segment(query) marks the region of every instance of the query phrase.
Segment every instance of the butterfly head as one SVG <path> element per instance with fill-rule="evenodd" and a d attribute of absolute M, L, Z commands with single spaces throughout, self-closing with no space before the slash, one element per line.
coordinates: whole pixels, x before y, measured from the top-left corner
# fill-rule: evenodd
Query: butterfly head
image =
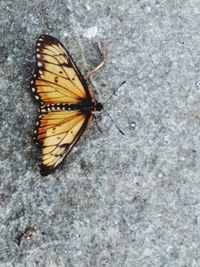
<path fill-rule="evenodd" d="M 96 111 L 101 111 L 103 109 L 103 105 L 101 103 L 97 102 L 96 105 Z"/>

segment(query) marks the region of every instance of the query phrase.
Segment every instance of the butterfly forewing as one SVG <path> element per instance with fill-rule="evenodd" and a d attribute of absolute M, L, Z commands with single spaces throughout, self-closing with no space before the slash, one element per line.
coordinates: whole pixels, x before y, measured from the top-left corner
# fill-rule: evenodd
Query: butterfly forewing
<path fill-rule="evenodd" d="M 86 98 L 91 100 L 91 96 L 86 83 L 82 75 L 76 66 L 69 54 L 58 40 L 48 35 L 44 35 L 39 38 L 37 42 L 36 47 L 37 69 L 33 81 L 32 86 L 32 90 L 34 93 L 37 100 L 41 101 L 45 104 L 58 103 L 78 103 L 82 100 Z"/>

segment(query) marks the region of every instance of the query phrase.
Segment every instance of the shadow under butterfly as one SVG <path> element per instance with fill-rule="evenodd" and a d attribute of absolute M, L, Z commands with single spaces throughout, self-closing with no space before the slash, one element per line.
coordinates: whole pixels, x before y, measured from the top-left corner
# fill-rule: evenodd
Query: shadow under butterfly
<path fill-rule="evenodd" d="M 110 118 L 121 133 L 124 134 L 115 123 L 108 113 L 103 107 L 103 105 L 95 100 L 92 89 L 90 87 L 90 83 L 87 83 L 70 55 L 61 43 L 54 37 L 47 35 L 41 35 L 38 39 L 36 45 L 36 53 L 37 67 L 31 83 L 32 91 L 36 99 L 40 104 L 38 117 L 34 134 L 34 139 L 37 145 L 41 146 L 42 154 L 42 161 L 40 167 L 40 172 L 42 176 L 48 175 L 60 166 L 63 160 L 69 153 L 86 129 L 93 117 L 95 117 L 94 113 L 103 109 Z M 97 71 L 104 64 L 104 60 L 89 74 L 90 75 Z M 126 82 L 124 81 L 120 86 Z M 105 104 L 111 97 L 109 97 Z"/>

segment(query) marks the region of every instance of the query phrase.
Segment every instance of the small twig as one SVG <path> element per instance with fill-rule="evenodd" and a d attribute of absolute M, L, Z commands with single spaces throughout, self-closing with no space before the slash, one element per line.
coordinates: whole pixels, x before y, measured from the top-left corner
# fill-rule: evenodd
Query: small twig
<path fill-rule="evenodd" d="M 91 75 L 97 72 L 104 64 L 106 60 L 106 57 L 103 52 L 101 46 L 99 42 L 98 44 L 98 48 L 100 53 L 103 58 L 103 59 L 93 70 L 88 72 L 87 77 L 90 81 L 90 79 Z"/>

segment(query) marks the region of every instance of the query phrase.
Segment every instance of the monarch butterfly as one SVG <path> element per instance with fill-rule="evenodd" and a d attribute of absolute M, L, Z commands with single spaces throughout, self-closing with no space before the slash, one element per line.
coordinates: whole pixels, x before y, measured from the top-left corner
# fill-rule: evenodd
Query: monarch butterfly
<path fill-rule="evenodd" d="M 40 167 L 41 168 L 40 172 L 43 177 L 51 173 L 60 166 L 64 158 L 66 157 L 77 142 L 87 127 L 93 116 L 95 111 L 99 111 L 103 108 L 102 104 L 96 101 L 84 78 L 68 52 L 60 42 L 54 37 L 47 35 L 41 35 L 38 39 L 36 45 L 36 55 L 37 65 L 35 73 L 31 82 L 32 91 L 36 99 L 40 105 L 38 117 L 34 134 L 34 139 L 37 145 L 41 146 L 42 154 L 42 161 Z"/>

